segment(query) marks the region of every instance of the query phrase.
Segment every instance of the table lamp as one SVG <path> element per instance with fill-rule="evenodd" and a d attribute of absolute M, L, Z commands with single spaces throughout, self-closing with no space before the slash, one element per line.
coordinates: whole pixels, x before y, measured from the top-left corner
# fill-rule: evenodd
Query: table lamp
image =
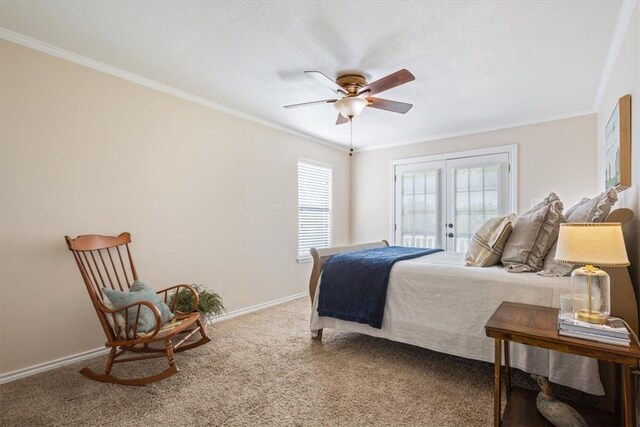
<path fill-rule="evenodd" d="M 572 288 L 572 303 L 574 315 L 577 320 L 597 324 L 605 324 L 610 313 L 610 280 L 609 275 L 597 267 L 625 267 L 630 264 L 627 255 L 623 237 L 621 223 L 563 223 L 560 227 L 555 258 L 557 261 L 584 266 L 574 270 L 571 276 Z"/>

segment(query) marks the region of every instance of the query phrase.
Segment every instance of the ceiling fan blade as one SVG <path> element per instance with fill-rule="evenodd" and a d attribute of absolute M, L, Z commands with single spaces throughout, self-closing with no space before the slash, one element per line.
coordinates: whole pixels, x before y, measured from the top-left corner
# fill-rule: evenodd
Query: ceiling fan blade
<path fill-rule="evenodd" d="M 366 97 L 367 101 L 369 101 L 368 107 L 389 111 L 397 113 L 404 114 L 408 112 L 413 106 L 412 104 L 395 101 L 380 98 L 370 97 Z"/>
<path fill-rule="evenodd" d="M 349 119 L 341 115 L 343 114 L 338 113 L 338 116 L 336 121 L 336 125 L 344 124 L 349 122 Z"/>
<path fill-rule="evenodd" d="M 337 99 L 330 99 L 326 100 L 315 101 L 297 104 L 285 105 L 284 108 L 295 108 L 302 107 L 319 104 L 328 103 L 333 103 L 337 101 Z"/>
<path fill-rule="evenodd" d="M 332 79 L 323 73 L 319 71 L 304 71 L 304 73 L 310 75 L 315 78 L 318 82 L 332 90 L 335 93 L 340 93 L 345 95 L 349 94 L 345 90 Z"/>
<path fill-rule="evenodd" d="M 405 69 L 403 69 L 398 71 L 362 87 L 358 94 L 366 94 L 367 97 L 382 92 L 411 81 L 415 80 L 414 74 Z"/>

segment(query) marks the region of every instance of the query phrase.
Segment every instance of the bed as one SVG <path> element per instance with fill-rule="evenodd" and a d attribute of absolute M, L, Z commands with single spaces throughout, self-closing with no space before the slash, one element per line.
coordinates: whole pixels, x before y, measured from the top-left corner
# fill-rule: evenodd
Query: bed
<path fill-rule="evenodd" d="M 312 250 L 314 262 L 309 289 L 312 302 L 310 329 L 314 339 L 322 339 L 322 329 L 328 328 L 365 334 L 405 343 L 456 356 L 489 362 L 493 362 L 493 341 L 485 336 L 484 324 L 502 301 L 509 301 L 558 307 L 560 294 L 571 293 L 570 277 L 544 277 L 531 273 L 508 273 L 501 266 L 487 267 L 465 267 L 463 253 L 441 252 L 395 263 L 390 273 L 383 323 L 380 329 L 364 324 L 317 315 L 317 308 L 322 269 L 325 261 L 332 255 L 389 245 L 386 241 L 369 244 Z M 548 377 L 550 381 L 596 395 L 604 395 L 611 380 L 606 374 L 601 382 L 598 362 L 592 359 L 514 344 L 512 348 L 512 366 L 527 372 Z M 637 310 L 633 288 L 626 268 L 607 269 L 612 279 L 612 314 L 625 318 L 637 331 Z M 607 222 L 625 222 L 633 215 L 628 209 L 617 209 L 608 216 Z"/>

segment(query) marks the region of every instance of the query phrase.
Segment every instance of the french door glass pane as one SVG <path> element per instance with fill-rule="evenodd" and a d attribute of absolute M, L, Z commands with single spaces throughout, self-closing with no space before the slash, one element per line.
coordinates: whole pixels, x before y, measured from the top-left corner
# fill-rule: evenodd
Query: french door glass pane
<path fill-rule="evenodd" d="M 499 165 L 456 168 L 454 172 L 454 180 L 455 184 L 454 191 L 454 232 L 455 240 L 453 250 L 460 252 L 467 252 L 472 235 L 489 219 L 498 215 L 499 207 L 498 181 L 499 177 Z"/>
<path fill-rule="evenodd" d="M 402 206 L 400 223 L 401 227 L 400 245 L 416 247 L 436 247 L 437 241 L 437 206 L 438 170 L 421 170 L 423 171 L 402 173 L 399 178 L 402 180 L 401 189 Z"/>

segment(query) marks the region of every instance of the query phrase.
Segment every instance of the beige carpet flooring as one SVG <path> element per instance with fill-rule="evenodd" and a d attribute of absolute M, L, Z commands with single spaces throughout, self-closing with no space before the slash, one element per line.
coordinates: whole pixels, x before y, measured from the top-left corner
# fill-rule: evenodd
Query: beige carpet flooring
<path fill-rule="evenodd" d="M 177 354 L 176 360 L 181 372 L 167 379 L 142 387 L 128 387 L 94 382 L 79 375 L 78 370 L 87 364 L 98 371 L 103 368 L 106 355 L 0 386 L 0 426 L 100 425 L 147 425 L 168 426 L 203 425 L 254 426 L 258 425 L 311 426 L 411 425 L 416 426 L 488 426 L 492 424 L 492 365 L 441 354 L 415 347 L 357 334 L 327 330 L 321 343 L 311 340 L 308 330 L 310 302 L 305 298 L 209 326 L 212 342 L 193 351 Z M 113 374 L 124 376 L 140 373 L 148 374 L 165 368 L 166 361 L 157 359 L 115 366 Z M 528 382 L 528 376 L 516 375 L 515 382 Z"/>

